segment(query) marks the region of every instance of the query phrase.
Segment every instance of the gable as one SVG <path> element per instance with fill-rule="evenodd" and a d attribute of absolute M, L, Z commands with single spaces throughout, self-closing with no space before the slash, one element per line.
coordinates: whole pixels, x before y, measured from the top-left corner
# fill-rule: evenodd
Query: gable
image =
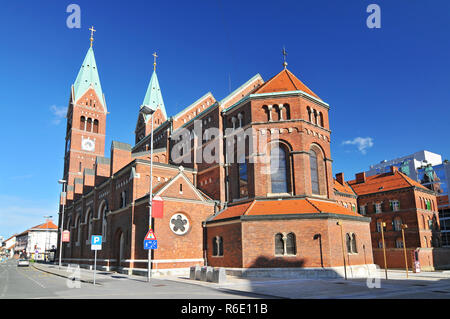
<path fill-rule="evenodd" d="M 201 201 L 205 201 L 205 199 L 202 195 L 184 174 L 181 171 L 179 174 L 166 183 L 154 193 L 162 197 L 166 197 L 173 198 L 189 200 Z"/>

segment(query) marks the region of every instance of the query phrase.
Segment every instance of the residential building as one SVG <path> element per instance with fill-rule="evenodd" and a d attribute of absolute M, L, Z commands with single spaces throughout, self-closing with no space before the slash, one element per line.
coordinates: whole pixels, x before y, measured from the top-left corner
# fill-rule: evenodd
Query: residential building
<path fill-rule="evenodd" d="M 359 213 L 371 218 L 371 230 L 374 258 L 374 262 L 379 265 L 384 266 L 382 226 L 385 222 L 385 227 L 383 228 L 388 268 L 404 268 L 405 262 L 403 248 L 402 225 L 408 225 L 404 232 L 409 267 L 413 267 L 415 258 L 420 262 L 422 269 L 430 270 L 450 264 L 450 250 L 439 248 L 443 245 L 440 236 L 440 229 L 437 198 L 436 193 L 399 171 L 396 166 L 391 166 L 391 172 L 368 176 L 363 172 L 356 175 L 356 179 L 348 182 L 358 196 Z"/>
<path fill-rule="evenodd" d="M 48 220 L 46 223 L 35 226 L 17 235 L 16 234 L 15 253 L 21 257 L 25 257 L 37 260 L 45 260 L 49 256 L 51 251 L 55 251 L 57 246 L 58 234 L 58 228 L 52 221 Z"/>

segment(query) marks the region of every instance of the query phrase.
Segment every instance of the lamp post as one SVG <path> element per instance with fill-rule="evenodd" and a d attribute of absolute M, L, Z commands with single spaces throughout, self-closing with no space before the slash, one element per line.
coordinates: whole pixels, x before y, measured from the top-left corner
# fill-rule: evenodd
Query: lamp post
<path fill-rule="evenodd" d="M 48 260 L 48 252 L 47 254 L 48 248 L 48 226 L 49 220 L 54 216 L 44 216 L 44 217 L 46 220 L 47 225 L 46 230 L 46 236 L 44 248 L 44 258 Z"/>
<path fill-rule="evenodd" d="M 344 268 L 345 280 L 347 280 L 346 262 L 345 255 L 344 237 L 343 236 L 343 225 L 342 221 L 338 221 L 337 224 L 338 225 L 340 226 L 341 234 L 342 252 L 343 256 Z"/>
<path fill-rule="evenodd" d="M 408 268 L 407 255 L 406 246 L 404 230 L 408 228 L 409 227 L 405 224 L 402 224 L 401 227 L 402 235 L 403 245 L 405 261 L 406 273 L 406 277 L 409 278 L 409 276 L 408 272 L 409 272 Z"/>
<path fill-rule="evenodd" d="M 152 229 L 152 207 L 153 191 L 152 187 L 153 173 L 153 118 L 154 110 L 152 109 L 148 106 L 142 106 L 140 111 L 147 115 L 151 115 L 151 119 L 152 123 L 151 128 L 151 138 L 150 145 L 151 143 L 150 162 L 150 180 L 149 203 L 149 229 Z M 148 275 L 147 277 L 149 283 L 151 279 L 151 273 L 152 249 L 148 249 Z"/>
<path fill-rule="evenodd" d="M 386 280 L 388 280 L 387 266 L 386 257 L 385 241 L 384 238 L 384 227 L 386 227 L 386 223 L 384 222 L 381 223 L 382 242 L 383 250 L 384 260 L 385 272 Z"/>
<path fill-rule="evenodd" d="M 61 266 L 62 251 L 63 245 L 62 239 L 64 228 L 64 213 L 66 198 L 66 180 L 59 180 L 58 183 L 63 185 L 63 193 L 60 195 L 63 197 L 62 206 L 61 229 L 60 227 L 60 239 L 59 258 L 59 269 Z"/>

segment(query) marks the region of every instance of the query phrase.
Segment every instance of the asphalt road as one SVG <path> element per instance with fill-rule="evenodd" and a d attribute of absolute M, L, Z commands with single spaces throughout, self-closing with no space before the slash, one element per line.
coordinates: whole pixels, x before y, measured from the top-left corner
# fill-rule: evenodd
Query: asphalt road
<path fill-rule="evenodd" d="M 411 274 L 409 279 L 405 279 L 405 273 L 397 271 L 390 271 L 388 281 L 381 279 L 379 288 L 369 288 L 365 279 L 356 279 L 352 280 L 336 279 L 323 280 L 257 278 L 250 280 L 238 280 L 232 279 L 221 285 L 202 284 L 198 282 L 191 283 L 187 280 L 172 280 L 165 278 L 153 278 L 149 284 L 145 277 L 124 275 L 108 272 L 97 272 L 97 281 L 100 285 L 94 285 L 90 283 L 78 282 L 78 288 L 71 280 L 38 270 L 33 267 L 17 267 L 16 261 L 11 260 L 0 264 L 0 299 L 102 299 L 264 299 L 269 298 L 352 299 L 450 299 L 450 272 L 440 272 Z M 384 271 L 379 274 L 384 279 Z"/>
<path fill-rule="evenodd" d="M 217 299 L 268 298 L 269 296 L 259 294 L 221 289 L 220 290 L 202 286 L 160 279 L 152 279 L 151 283 L 146 282 L 144 277 L 137 279 L 131 279 L 118 275 L 101 280 L 101 285 L 93 285 L 89 283 L 79 283 L 79 288 L 73 287 L 74 283 L 69 281 L 65 278 L 42 272 L 32 267 L 17 267 L 17 262 L 11 259 L 4 263 L 0 263 L 0 299 L 23 299 L 27 298 L 34 299 L 63 299 L 67 298 L 72 299 L 112 299 L 116 298 L 125 299 L 205 299 Z"/>

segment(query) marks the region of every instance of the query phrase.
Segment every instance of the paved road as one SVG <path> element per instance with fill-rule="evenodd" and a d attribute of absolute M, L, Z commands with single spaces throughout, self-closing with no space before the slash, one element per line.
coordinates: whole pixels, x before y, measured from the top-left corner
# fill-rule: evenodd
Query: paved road
<path fill-rule="evenodd" d="M 389 281 L 382 279 L 379 288 L 368 288 L 366 280 L 361 279 L 355 280 L 331 279 L 325 280 L 257 278 L 249 279 L 242 279 L 230 277 L 225 284 L 215 284 L 188 280 L 181 277 L 163 278 L 153 278 L 151 284 L 147 283 L 145 277 L 137 276 L 131 276 L 99 271 L 97 275 L 97 282 L 101 284 L 95 286 L 90 283 L 81 282 L 79 288 L 68 288 L 73 283 L 64 278 L 38 270 L 33 267 L 18 268 L 15 261 L 9 261 L 0 264 L 0 299 L 11 298 L 50 298 L 91 299 L 95 298 L 110 299 L 149 299 L 243 299 L 278 298 L 343 299 L 413 299 L 417 298 L 434 299 L 450 299 L 450 272 L 438 272 L 415 274 L 410 274 L 410 278 L 406 279 L 405 273 L 400 271 L 389 271 Z M 81 270 L 86 279 L 93 273 L 88 270 Z M 47 265 L 41 269 L 50 271 L 56 267 Z M 384 271 L 380 271 L 380 278 L 384 278 Z"/>
<path fill-rule="evenodd" d="M 95 286 L 89 283 L 79 283 L 81 288 L 69 288 L 68 283 L 67 279 L 40 271 L 32 267 L 17 267 L 16 261 L 10 260 L 4 263 L 0 263 L 0 299 L 22 299 L 26 298 L 39 299 L 49 299 L 53 298 L 88 299 L 99 298 L 106 299 L 117 298 L 126 299 L 130 298 L 135 299 L 149 298 L 156 299 L 205 299 L 268 298 L 268 296 L 240 291 L 229 291 L 225 289 L 216 289 L 187 283 L 158 279 L 153 279 L 150 284 L 146 282 L 144 277 L 137 279 L 132 279 L 117 274 L 112 276 L 99 276 L 98 280 L 102 284 Z M 69 285 L 73 285 L 73 282 L 69 282 Z"/>

